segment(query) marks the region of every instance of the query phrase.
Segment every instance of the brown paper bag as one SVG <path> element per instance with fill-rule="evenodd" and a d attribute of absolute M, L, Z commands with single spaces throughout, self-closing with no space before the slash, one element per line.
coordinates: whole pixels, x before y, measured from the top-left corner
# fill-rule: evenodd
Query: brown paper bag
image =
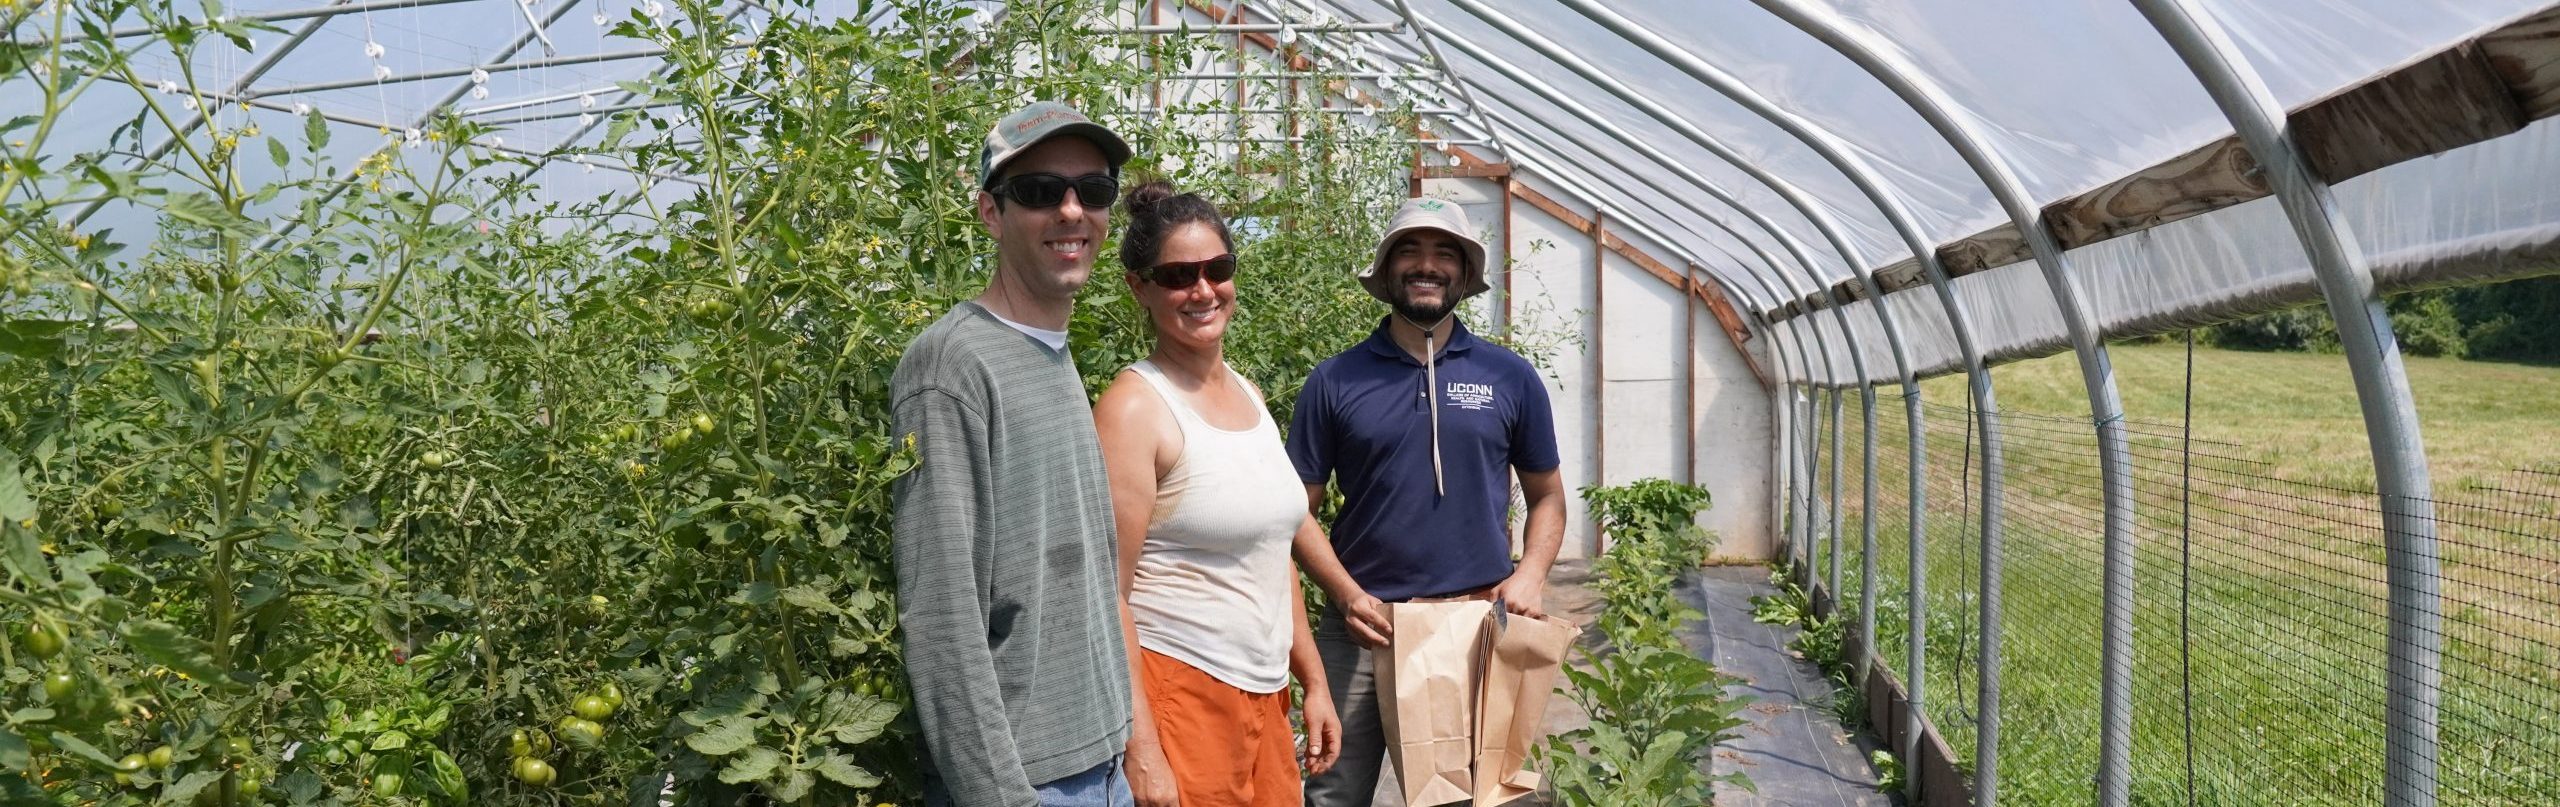
<path fill-rule="evenodd" d="M 1483 600 L 1388 603 L 1388 618 L 1392 626 L 1391 641 L 1376 663 L 1377 687 L 1390 758 L 1408 807 L 1428 807 L 1469 801 L 1472 797 L 1473 723 L 1491 603 Z"/>
<path fill-rule="evenodd" d="M 1544 716 L 1567 653 L 1582 629 L 1558 618 L 1510 615 L 1503 619 L 1486 619 L 1488 661 L 1484 665 L 1476 716 L 1472 791 L 1474 807 L 1495 807 L 1538 791 L 1542 781 L 1540 774 L 1525 768 L 1531 751 L 1545 739 Z"/>

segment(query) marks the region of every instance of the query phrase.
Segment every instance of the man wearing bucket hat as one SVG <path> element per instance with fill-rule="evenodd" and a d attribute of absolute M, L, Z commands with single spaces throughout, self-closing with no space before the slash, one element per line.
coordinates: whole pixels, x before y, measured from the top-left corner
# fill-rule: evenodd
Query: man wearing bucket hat
<path fill-rule="evenodd" d="M 982 295 L 954 307 L 909 344 L 890 383 L 895 427 L 918 463 L 895 484 L 893 536 L 904 658 L 924 738 L 927 802 L 967 807 L 1047 805 L 1114 807 L 1133 801 L 1119 761 L 1130 723 L 1129 674 L 1116 598 L 1118 565 L 1110 493 L 1084 390 L 1065 338 L 1074 295 L 1091 273 L 1130 149 L 1120 137 L 1064 104 L 1039 101 L 1003 117 L 987 136 L 979 173 L 978 214 L 997 245 L 994 273 Z"/>
<path fill-rule="evenodd" d="M 1562 543 L 1564 499 L 1551 411 L 1543 380 L 1526 359 L 1471 334 L 1454 314 L 1459 301 L 1487 290 L 1485 254 L 1460 207 L 1443 199 L 1417 198 L 1399 207 L 1370 264 L 1357 273 L 1361 285 L 1390 310 L 1368 339 L 1318 365 L 1301 390 L 1287 444 L 1313 510 L 1322 505 L 1328 480 L 1337 485 L 1344 502 L 1326 540 L 1305 536 L 1294 549 L 1302 565 L 1330 597 L 1315 636 L 1344 732 L 1335 767 L 1309 780 L 1305 793 L 1309 807 L 1343 807 L 1370 803 L 1386 746 L 1368 648 L 1383 647 L 1391 630 L 1381 603 L 1425 598 L 1487 597 L 1514 613 L 1540 614 L 1547 574 Z M 1521 554 L 1513 562 L 1507 515 L 1515 472 L 1526 504 Z"/>

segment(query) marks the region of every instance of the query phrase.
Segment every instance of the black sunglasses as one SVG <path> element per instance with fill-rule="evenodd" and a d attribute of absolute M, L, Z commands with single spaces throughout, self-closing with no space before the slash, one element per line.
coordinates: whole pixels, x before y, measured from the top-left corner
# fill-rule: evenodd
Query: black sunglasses
<path fill-rule="evenodd" d="M 1107 209 L 1115 204 L 1119 195 L 1120 181 L 1107 174 L 1089 174 L 1071 178 L 1053 173 L 1040 172 L 1016 175 L 995 183 L 987 189 L 991 193 L 1032 209 L 1044 209 L 1060 206 L 1071 188 L 1082 206 L 1089 209 Z"/>
<path fill-rule="evenodd" d="M 1183 290 L 1192 288 L 1204 274 L 1211 283 L 1223 283 L 1232 279 L 1238 267 L 1238 260 L 1231 254 L 1223 254 L 1215 257 L 1199 261 L 1161 263 L 1136 273 L 1159 286 L 1171 290 Z"/>

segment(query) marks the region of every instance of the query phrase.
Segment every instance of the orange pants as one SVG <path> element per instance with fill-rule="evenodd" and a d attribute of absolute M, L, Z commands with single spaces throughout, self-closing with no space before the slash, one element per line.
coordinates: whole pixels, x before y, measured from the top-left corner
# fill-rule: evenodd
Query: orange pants
<path fill-rule="evenodd" d="M 1287 689 L 1267 694 L 1247 693 L 1181 661 L 1141 647 L 1141 669 L 1158 734 L 1184 807 L 1298 807 L 1301 802 L 1301 780 L 1292 728 L 1288 718 L 1290 699 Z"/>

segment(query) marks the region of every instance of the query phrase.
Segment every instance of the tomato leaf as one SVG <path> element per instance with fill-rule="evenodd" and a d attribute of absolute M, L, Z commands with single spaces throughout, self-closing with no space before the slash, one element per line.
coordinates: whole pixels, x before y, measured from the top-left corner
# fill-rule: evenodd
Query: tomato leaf
<path fill-rule="evenodd" d="M 199 793 L 221 781 L 226 773 L 219 771 L 198 771 L 178 780 L 164 788 L 161 794 L 162 803 L 179 804 L 191 803 Z"/>
<path fill-rule="evenodd" d="M 736 784 L 761 780 L 767 777 L 783 763 L 784 757 L 775 750 L 759 746 L 746 749 L 732 758 L 729 765 L 720 772 L 719 778 L 723 783 Z"/>
<path fill-rule="evenodd" d="M 306 140 L 306 147 L 314 153 L 326 148 L 330 140 L 330 124 L 315 110 L 305 116 L 304 132 Z"/>
<path fill-rule="evenodd" d="M 255 235 L 259 228 L 255 223 L 243 216 L 232 211 L 211 195 L 199 192 L 170 194 L 163 210 L 173 218 L 238 235 Z"/>
<path fill-rule="evenodd" d="M 35 503 L 29 496 L 17 457 L 12 451 L 0 450 L 0 520 L 16 522 L 34 518 L 37 512 Z"/>
<path fill-rule="evenodd" d="M 849 745 L 867 741 L 879 735 L 902 711 L 897 704 L 866 695 L 845 695 L 851 702 L 842 705 L 843 713 L 835 716 L 827 731 L 833 735 L 837 742 Z"/>
<path fill-rule="evenodd" d="M 842 614 L 841 609 L 828 599 L 827 595 L 815 587 L 803 584 L 790 587 L 781 591 L 780 596 L 784 602 L 804 610 L 824 614 Z"/>
<path fill-rule="evenodd" d="M 778 801 L 787 803 L 802 801 L 814 787 L 815 779 L 808 771 L 793 770 L 778 783 L 770 783 L 767 787 L 768 792 Z"/>
<path fill-rule="evenodd" d="M 878 787 L 883 782 L 880 777 L 854 763 L 850 757 L 830 752 L 810 766 L 810 770 L 829 780 L 850 788 L 865 789 Z"/>
<path fill-rule="evenodd" d="M 22 737 L 8 728 L 0 727 L 0 770 L 11 771 L 24 771 L 29 767 L 31 750 L 30 744 Z"/>
<path fill-rule="evenodd" d="M 734 754 L 753 745 L 755 741 L 755 728 L 761 721 L 748 718 L 730 718 L 716 722 L 685 739 L 686 745 L 698 753 L 716 757 Z"/>
<path fill-rule="evenodd" d="M 0 322 L 0 352 L 30 359 L 46 359 L 58 354 L 65 344 L 59 334 L 76 324 L 68 321 L 33 319 Z"/>
<path fill-rule="evenodd" d="M 151 661 L 209 686 L 226 687 L 234 685 L 226 671 L 213 662 L 210 642 L 185 633 L 169 623 L 146 619 L 126 622 L 119 628 L 123 637 L 136 653 Z"/>
<path fill-rule="evenodd" d="M 51 732 L 51 739 L 56 747 L 111 771 L 118 769 L 117 760 L 78 737 L 65 732 Z"/>

